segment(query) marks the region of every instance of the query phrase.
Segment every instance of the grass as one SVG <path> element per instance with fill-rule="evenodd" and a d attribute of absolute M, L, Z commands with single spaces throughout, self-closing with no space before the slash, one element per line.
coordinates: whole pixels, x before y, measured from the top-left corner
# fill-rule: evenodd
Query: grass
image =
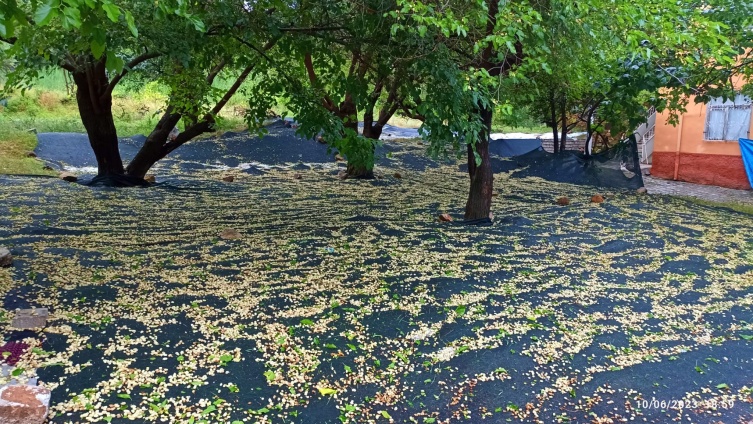
<path fill-rule="evenodd" d="M 16 131 L 4 125 L 0 125 L 0 173 L 9 174 L 25 174 L 54 175 L 55 171 L 43 170 L 44 163 L 36 158 L 28 158 L 25 154 L 29 151 L 33 151 L 37 144 L 37 140 L 34 133 Z"/>
<path fill-rule="evenodd" d="M 744 203 L 738 202 L 718 202 L 706 200 L 688 196 L 674 196 L 676 197 L 700 205 L 716 207 L 728 208 L 735 211 L 753 215 L 753 204 Z"/>

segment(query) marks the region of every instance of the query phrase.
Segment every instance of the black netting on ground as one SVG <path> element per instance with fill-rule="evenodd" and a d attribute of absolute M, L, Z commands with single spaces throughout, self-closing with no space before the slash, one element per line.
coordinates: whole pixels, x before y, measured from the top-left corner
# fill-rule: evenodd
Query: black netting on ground
<path fill-rule="evenodd" d="M 582 152 L 572 151 L 567 151 L 554 154 L 541 150 L 536 150 L 512 159 L 519 169 L 513 169 L 513 177 L 538 177 L 551 181 L 583 185 L 632 189 L 643 187 L 643 181 L 639 162 L 638 149 L 635 137 L 632 136 L 607 150 L 587 157 Z M 498 171 L 506 171 L 511 169 L 510 164 L 504 164 L 507 168 Z"/>

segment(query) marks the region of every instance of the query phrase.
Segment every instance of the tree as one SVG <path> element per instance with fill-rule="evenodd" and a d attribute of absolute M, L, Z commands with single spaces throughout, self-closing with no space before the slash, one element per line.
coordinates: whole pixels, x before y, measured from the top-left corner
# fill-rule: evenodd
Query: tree
<path fill-rule="evenodd" d="M 273 45 L 266 33 L 267 26 L 272 20 L 264 8 L 252 9 L 242 0 L 234 1 L 193 3 L 180 0 L 152 1 L 134 0 L 115 3 L 111 0 L 51 0 L 18 3 L 14 0 L 3 2 L 0 7 L 0 40 L 12 46 L 2 53 L 12 59 L 16 67 L 8 76 L 5 90 L 22 88 L 31 83 L 44 71 L 61 68 L 71 73 L 77 88 L 77 102 L 80 114 L 98 163 L 99 175 L 127 175 L 141 180 L 154 163 L 176 148 L 200 134 L 211 130 L 218 114 L 248 76 L 260 56 L 256 53 L 238 53 L 243 45 L 236 40 L 252 37 L 254 42 L 267 42 L 266 49 Z M 166 84 L 170 90 L 170 99 L 165 112 L 139 152 L 126 169 L 120 156 L 117 135 L 112 113 L 112 92 L 132 72 L 140 72 Z M 219 92 L 211 87 L 220 71 L 236 75 L 236 82 L 226 92 Z M 182 118 L 187 129 L 174 140 L 168 140 L 168 134 Z M 149 73 L 144 67 L 150 64 L 159 71 Z M 256 31 L 261 26 L 264 31 Z"/>
<path fill-rule="evenodd" d="M 692 1 L 656 0 L 648 2 L 593 0 L 574 2 L 567 0 L 551 0 L 535 3 L 520 0 L 486 3 L 482 0 L 471 2 L 420 2 L 412 0 L 401 0 L 399 14 L 413 21 L 416 32 L 425 27 L 437 28 L 451 44 L 456 39 L 464 37 L 472 47 L 455 56 L 460 68 L 468 72 L 468 79 L 481 78 L 489 89 L 477 91 L 482 95 L 489 92 L 492 96 L 480 101 L 476 111 L 486 130 L 478 134 L 472 130 L 475 120 L 470 118 L 468 127 L 459 128 L 468 146 L 469 173 L 471 181 L 465 219 L 483 218 L 489 215 L 494 175 L 488 170 L 488 135 L 492 128 L 486 105 L 496 105 L 501 111 L 509 107 L 509 98 L 503 90 L 524 85 L 537 73 L 553 74 L 551 87 L 569 95 L 572 91 L 592 87 L 588 84 L 561 86 L 568 80 L 561 77 L 575 75 L 580 82 L 588 80 L 580 72 L 589 70 L 591 54 L 603 60 L 613 55 L 606 46 L 619 46 L 617 57 L 633 57 L 640 52 L 653 61 L 680 54 L 688 64 L 694 52 L 722 64 L 732 50 L 722 30 L 725 26 L 711 10 L 711 5 Z M 552 64 L 562 64 L 571 51 L 578 52 L 573 69 L 561 74 L 554 74 Z M 553 126 L 559 120 L 562 128 L 567 128 L 567 102 L 563 111 L 560 102 L 560 116 L 550 115 Z M 566 49 L 563 57 L 557 58 L 563 45 Z M 549 91 L 549 100 L 558 95 Z M 713 7 L 725 7 L 715 3 Z"/>
<path fill-rule="evenodd" d="M 395 18 L 388 13 L 396 7 L 393 0 L 370 0 L 362 3 L 343 1 L 329 4 L 328 8 L 337 11 L 338 19 L 322 21 L 322 14 L 303 14 L 304 27 L 319 28 L 330 27 L 332 31 L 299 31 L 296 37 L 288 37 L 285 41 L 286 48 L 262 71 L 257 74 L 265 88 L 257 91 L 252 104 L 272 104 L 272 99 L 282 99 L 288 109 L 296 111 L 295 116 L 300 125 L 299 133 L 311 137 L 319 135 L 333 148 L 348 157 L 348 175 L 354 177 L 369 177 L 373 175 L 374 151 L 385 125 L 397 113 L 416 114 L 413 95 L 426 76 L 427 62 L 434 55 L 432 49 L 435 45 L 431 40 L 403 31 L 392 31 Z M 253 108 L 255 123 L 264 118 L 263 107 Z M 359 133 L 359 119 L 363 116 L 363 131 Z"/>

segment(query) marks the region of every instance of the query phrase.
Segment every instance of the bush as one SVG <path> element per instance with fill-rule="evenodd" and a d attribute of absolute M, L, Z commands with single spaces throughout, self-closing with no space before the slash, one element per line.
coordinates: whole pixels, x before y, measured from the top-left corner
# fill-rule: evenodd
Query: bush
<path fill-rule="evenodd" d="M 22 95 L 18 96 L 13 96 L 8 99 L 8 105 L 6 109 L 7 113 L 23 113 L 33 117 L 38 116 L 41 111 L 38 99 L 30 95 Z"/>
<path fill-rule="evenodd" d="M 56 108 L 61 104 L 61 99 L 58 93 L 53 92 L 49 91 L 45 91 L 40 94 L 39 99 L 39 104 L 45 109 L 52 112 Z"/>

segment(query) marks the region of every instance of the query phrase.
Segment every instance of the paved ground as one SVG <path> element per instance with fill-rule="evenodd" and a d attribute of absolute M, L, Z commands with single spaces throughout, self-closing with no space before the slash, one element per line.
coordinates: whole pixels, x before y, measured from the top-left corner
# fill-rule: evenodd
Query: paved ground
<path fill-rule="evenodd" d="M 707 185 L 703 185 L 684 182 L 660 179 L 650 176 L 644 176 L 644 184 L 650 194 L 663 194 L 688 196 L 710 201 L 721 202 L 732 202 L 749 204 L 753 204 L 753 191 L 749 190 L 739 190 Z"/>

